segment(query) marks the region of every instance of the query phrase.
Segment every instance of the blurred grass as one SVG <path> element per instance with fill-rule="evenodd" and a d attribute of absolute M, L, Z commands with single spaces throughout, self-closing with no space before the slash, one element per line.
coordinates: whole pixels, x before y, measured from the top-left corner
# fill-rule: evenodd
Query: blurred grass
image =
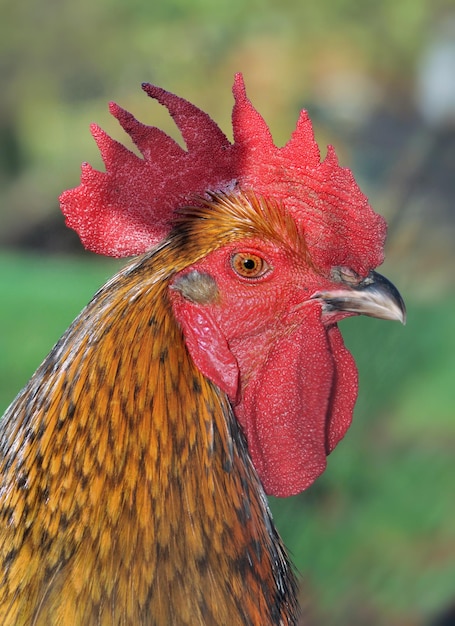
<path fill-rule="evenodd" d="M 348 435 L 329 459 L 328 470 L 308 491 L 294 498 L 270 501 L 279 528 L 303 579 L 304 602 L 314 606 L 318 626 L 368 624 L 377 626 L 423 624 L 425 618 L 455 597 L 455 500 L 453 496 L 455 472 L 455 408 L 455 335 L 453 328 L 454 296 L 444 301 L 440 297 L 426 303 L 408 302 L 408 326 L 364 318 L 353 318 L 342 323 L 342 329 L 347 344 L 355 356 L 360 372 L 360 394 L 353 425 Z M 0 310 L 0 414 L 28 379 L 52 346 L 97 289 L 123 263 L 96 258 L 44 257 L 16 253 L 0 252 L 0 276 L 2 299 Z"/>

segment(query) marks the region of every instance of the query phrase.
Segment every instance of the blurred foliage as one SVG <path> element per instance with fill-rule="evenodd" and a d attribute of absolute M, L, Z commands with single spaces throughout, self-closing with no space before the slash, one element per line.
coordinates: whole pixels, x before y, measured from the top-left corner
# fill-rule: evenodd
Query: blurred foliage
<path fill-rule="evenodd" d="M 302 597 L 316 626 L 421 626 L 445 604 L 455 600 L 455 506 L 453 497 L 455 426 L 453 309 L 455 302 L 453 186 L 454 129 L 436 133 L 421 121 L 416 100 L 416 76 L 424 51 L 455 6 L 453 0 L 321 0 L 317 2 L 241 0 L 134 0 L 62 1 L 48 0 L 0 1 L 0 245 L 43 237 L 40 225 L 47 219 L 63 224 L 56 198 L 63 189 L 79 184 L 78 167 L 84 159 L 103 167 L 87 127 L 93 120 L 122 141 L 126 139 L 106 110 L 111 97 L 146 123 L 157 124 L 175 137 L 177 132 L 167 114 L 140 91 L 141 82 L 155 82 L 206 109 L 229 136 L 231 105 L 230 87 L 235 71 L 244 72 L 249 96 L 268 122 L 278 146 L 287 141 L 301 107 L 310 109 L 319 143 L 334 143 L 343 164 L 352 166 L 377 209 L 388 216 L 391 228 L 384 273 L 394 280 L 409 302 L 408 327 L 359 318 L 343 322 L 343 332 L 360 368 L 360 394 L 354 422 L 348 436 L 330 458 L 328 471 L 304 495 L 272 503 L 274 514 L 303 578 Z M 114 272 L 119 263 L 98 259 L 33 256 L 24 252 L 0 254 L 0 407 L 5 407 L 98 286 Z M 50 238 L 68 241 L 51 227 Z"/>
<path fill-rule="evenodd" d="M 109 0 L 70 2 L 0 0 L 0 73 L 0 246 L 26 241 L 45 219 L 58 219 L 57 197 L 63 189 L 77 185 L 79 164 L 84 161 L 103 167 L 88 127 L 93 120 L 123 142 L 126 136 L 107 112 L 107 101 L 113 98 L 145 122 L 156 124 L 176 137 L 176 130 L 166 111 L 143 94 L 139 86 L 143 81 L 154 82 L 195 102 L 214 117 L 226 133 L 230 135 L 231 87 L 234 72 L 244 72 L 249 95 L 268 122 L 278 146 L 288 140 L 301 107 L 309 108 L 320 144 L 335 143 L 343 164 L 353 166 L 362 185 L 379 211 L 394 218 L 398 207 L 406 219 L 406 228 L 394 233 L 388 248 L 391 259 L 409 258 L 409 248 L 431 247 L 430 260 L 435 265 L 434 249 L 438 250 L 438 268 L 428 273 L 427 289 L 442 265 L 447 265 L 454 234 L 445 228 L 446 201 L 441 203 L 440 180 L 433 180 L 430 192 L 415 186 L 436 142 L 419 121 L 416 102 L 416 78 L 422 54 L 455 6 L 453 0 L 384 0 L 380 2 L 345 0 L 321 0 L 317 2 L 241 0 L 177 0 L 152 2 Z M 404 269 L 412 287 L 416 256 Z M 446 172 L 455 166 L 453 160 L 440 169 L 438 159 L 431 170 Z M 438 241 L 428 242 L 426 225 L 429 220 Z M 441 214 L 444 218 L 442 227 L 434 230 Z M 453 288 L 455 279 L 451 272 L 447 278 Z M 419 209 L 419 201 L 433 210 Z M 423 135 L 418 146 L 414 137 Z"/>
<path fill-rule="evenodd" d="M 172 122 L 140 92 L 141 81 L 154 82 L 183 95 L 209 112 L 229 133 L 230 89 L 233 73 L 240 70 L 245 73 L 249 94 L 268 121 L 278 144 L 287 140 L 302 105 L 332 114 L 360 116 L 383 100 L 395 108 L 412 98 L 413 80 L 420 51 L 430 35 L 431 24 L 446 13 L 453 0 L 384 0 L 380 2 L 345 0 L 324 0 L 303 3 L 291 0 L 281 2 L 224 0 L 214 3 L 204 0 L 159 0 L 155 2 L 109 0 L 70 2 L 0 0 L 2 19 L 0 29 L 0 232 L 18 231 L 55 210 L 56 198 L 63 188 L 77 184 L 77 168 L 83 159 L 99 164 L 99 156 L 86 128 L 93 119 L 118 136 L 123 136 L 107 113 L 107 100 L 114 97 L 142 119 L 156 122 L 172 132 Z M 336 131 L 329 139 L 336 141 Z"/>

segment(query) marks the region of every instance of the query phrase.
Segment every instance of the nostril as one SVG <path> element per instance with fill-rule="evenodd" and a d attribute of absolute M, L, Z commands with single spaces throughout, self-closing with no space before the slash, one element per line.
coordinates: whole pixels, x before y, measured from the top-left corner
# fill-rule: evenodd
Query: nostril
<path fill-rule="evenodd" d="M 330 277 L 334 282 L 338 282 L 352 286 L 356 286 L 360 283 L 362 279 L 355 271 L 348 267 L 340 266 L 336 266 L 331 269 Z"/>

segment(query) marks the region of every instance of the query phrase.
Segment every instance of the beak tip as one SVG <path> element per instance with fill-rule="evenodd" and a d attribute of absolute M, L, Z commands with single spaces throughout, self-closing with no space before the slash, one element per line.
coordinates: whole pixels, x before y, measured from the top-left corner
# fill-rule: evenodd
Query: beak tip
<path fill-rule="evenodd" d="M 407 320 L 407 311 L 406 306 L 403 299 L 397 289 L 391 285 L 393 287 L 394 297 L 394 302 L 396 306 L 397 311 L 397 315 L 396 320 L 401 322 L 405 327 Z"/>
<path fill-rule="evenodd" d="M 378 307 L 376 311 L 366 312 L 374 317 L 398 321 L 406 326 L 407 316 L 406 306 L 401 295 L 394 285 L 390 281 L 377 272 L 371 271 L 370 276 L 373 280 L 363 291 L 370 294 L 372 301 Z"/>
<path fill-rule="evenodd" d="M 404 301 L 397 289 L 388 279 L 372 270 L 365 281 L 354 287 L 342 287 L 337 290 L 316 293 L 311 297 L 321 299 L 329 311 L 337 310 L 349 312 L 391 321 L 398 321 L 405 325 L 407 317 L 406 308 Z"/>
<path fill-rule="evenodd" d="M 404 326 L 406 326 L 407 318 L 407 314 L 405 309 L 400 309 L 402 310 L 396 312 L 398 313 L 392 317 L 394 318 L 391 317 L 391 319 L 399 322 Z"/>

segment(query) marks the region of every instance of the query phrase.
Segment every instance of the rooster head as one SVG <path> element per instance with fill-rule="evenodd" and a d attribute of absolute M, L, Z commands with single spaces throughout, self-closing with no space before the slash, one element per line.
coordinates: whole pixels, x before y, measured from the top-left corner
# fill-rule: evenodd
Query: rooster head
<path fill-rule="evenodd" d="M 182 134 L 186 150 L 159 129 L 141 123 L 120 107 L 111 103 L 111 111 L 142 153 L 142 159 L 93 125 L 92 130 L 107 169 L 102 173 L 83 163 L 81 185 L 62 194 L 61 207 L 68 225 L 76 230 L 85 246 L 96 253 L 114 256 L 129 256 L 144 253 L 169 240 L 187 259 L 186 267 L 179 263 L 168 287 L 174 314 L 182 329 L 188 349 L 199 370 L 227 393 L 246 437 L 251 457 L 267 492 L 277 496 L 295 495 L 310 485 L 324 470 L 327 456 L 348 430 L 357 396 L 357 369 L 336 325 L 344 317 L 361 314 L 405 321 L 405 308 L 399 293 L 391 283 L 373 270 L 382 263 L 386 229 L 385 220 L 373 211 L 349 169 L 340 167 L 332 146 L 322 161 L 307 112 L 302 111 L 290 141 L 282 148 L 275 147 L 268 126 L 247 97 L 241 74 L 234 81 L 233 142 L 229 141 L 212 119 L 189 102 L 149 83 L 142 86 L 147 94 L 168 108 Z"/>

